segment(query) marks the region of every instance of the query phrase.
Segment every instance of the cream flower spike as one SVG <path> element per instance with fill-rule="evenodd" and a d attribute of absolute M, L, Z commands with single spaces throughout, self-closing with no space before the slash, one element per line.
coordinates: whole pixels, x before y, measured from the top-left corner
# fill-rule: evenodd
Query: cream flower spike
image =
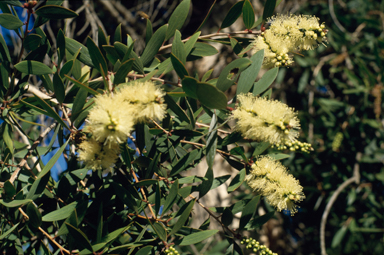
<path fill-rule="evenodd" d="M 117 144 L 125 142 L 130 134 L 133 130 L 134 122 L 134 115 L 132 114 L 133 110 L 131 108 L 132 106 L 120 100 L 116 100 L 116 98 L 109 94 L 103 94 L 105 95 L 100 95 L 95 98 L 95 106 L 90 111 L 88 117 L 89 122 L 87 125 L 86 130 L 92 133 L 94 138 L 98 141 L 103 143 L 106 145 Z"/>
<path fill-rule="evenodd" d="M 287 105 L 276 100 L 270 100 L 260 97 L 255 97 L 252 93 L 238 95 L 238 98 L 240 103 L 238 108 L 232 112 L 234 117 L 237 121 L 236 129 L 242 133 L 244 137 L 254 140 L 268 142 L 274 145 L 285 144 L 289 142 L 295 142 L 299 134 L 300 124 L 296 113 L 293 108 L 288 107 Z"/>
<path fill-rule="evenodd" d="M 318 18 L 314 16 L 304 15 L 277 15 L 272 17 L 267 20 L 267 24 L 270 24 L 268 28 L 257 37 L 253 43 L 252 54 L 264 48 L 265 52 L 263 67 L 268 68 L 284 66 L 290 66 L 293 62 L 292 57 L 289 53 L 302 50 L 311 50 L 315 48 L 320 44 L 324 44 L 326 41 L 326 37 L 327 31 L 324 24 L 320 24 Z"/>
<path fill-rule="evenodd" d="M 253 164 L 250 172 L 245 179 L 249 186 L 255 191 L 259 193 L 267 199 L 267 201 L 279 211 L 285 210 L 289 210 L 292 215 L 297 212 L 297 205 L 294 203 L 302 201 L 305 197 L 303 191 L 302 193 L 303 188 L 299 183 L 292 175 L 288 173 L 286 167 L 281 164 L 280 162 L 275 160 L 268 156 L 262 156 Z"/>
<path fill-rule="evenodd" d="M 125 102 L 134 106 L 135 112 L 135 122 L 142 122 L 146 121 L 150 119 L 162 120 L 165 116 L 166 112 L 166 104 L 164 104 L 164 98 L 165 93 L 160 87 L 155 85 L 155 83 L 148 81 L 142 82 L 138 81 L 134 81 L 120 89 L 119 93 L 116 94 L 117 100 Z"/>
<path fill-rule="evenodd" d="M 107 170 L 111 171 L 113 166 L 118 158 L 119 152 L 119 147 L 116 143 L 111 146 L 103 146 L 103 144 L 91 138 L 91 139 L 83 141 L 79 146 L 79 150 L 78 151 L 79 155 L 78 160 L 80 161 L 84 161 L 85 167 L 94 170 L 92 171 L 101 170 Z"/>

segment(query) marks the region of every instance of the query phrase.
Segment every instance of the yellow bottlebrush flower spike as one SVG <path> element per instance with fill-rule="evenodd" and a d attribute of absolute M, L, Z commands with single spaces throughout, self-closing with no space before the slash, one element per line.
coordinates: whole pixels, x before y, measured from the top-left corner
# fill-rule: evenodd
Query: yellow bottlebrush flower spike
<path fill-rule="evenodd" d="M 263 64 L 264 68 L 269 68 L 283 66 L 288 66 L 293 63 L 292 56 L 287 53 L 299 50 L 311 50 L 317 47 L 321 43 L 325 42 L 327 31 L 324 24 L 320 24 L 318 18 L 314 16 L 304 15 L 294 15 L 277 15 L 270 18 L 267 21 L 270 25 L 262 34 L 254 40 L 252 52 L 255 53 L 261 49 L 265 49 L 265 56 Z"/>
<path fill-rule="evenodd" d="M 247 175 L 245 179 L 249 186 L 255 191 L 259 192 L 262 196 L 266 197 L 267 201 L 279 211 L 285 210 L 289 210 L 292 215 L 297 212 L 297 206 L 294 202 L 300 202 L 305 198 L 302 187 L 296 179 L 292 175 L 288 173 L 286 168 L 280 162 L 275 160 L 268 156 L 261 156 L 253 165 L 250 174 Z"/>
<path fill-rule="evenodd" d="M 108 94 L 103 94 L 105 95 L 100 95 L 95 98 L 95 105 L 90 111 L 88 117 L 89 124 L 87 126 L 87 131 L 91 132 L 96 140 L 105 144 L 116 144 L 121 143 L 126 141 L 128 136 L 133 129 L 134 123 L 134 116 L 132 106 L 120 100 L 116 100 L 115 98 Z"/>
<path fill-rule="evenodd" d="M 135 106 L 135 118 L 136 122 L 142 122 L 151 119 L 162 120 L 166 113 L 166 106 L 164 103 L 164 98 L 163 98 L 165 94 L 160 87 L 156 86 L 153 82 L 149 81 L 144 82 L 136 81 L 122 88 L 116 96 L 117 100 L 125 102 Z"/>
<path fill-rule="evenodd" d="M 84 161 L 85 167 L 94 170 L 100 170 L 104 169 L 111 170 L 117 159 L 119 154 L 119 144 L 113 144 L 110 146 L 103 146 L 103 144 L 91 138 L 91 139 L 82 142 L 79 146 L 79 151 L 78 149 L 79 154 L 78 161 Z"/>
<path fill-rule="evenodd" d="M 263 98 L 253 96 L 251 93 L 238 95 L 238 97 L 240 104 L 238 108 L 233 111 L 233 116 L 237 121 L 237 128 L 243 135 L 245 137 L 249 139 L 268 142 L 279 147 L 281 145 L 287 145 L 296 141 L 299 134 L 300 124 L 296 113 L 293 108 L 288 107 L 287 105 L 276 100 L 270 100 Z"/>

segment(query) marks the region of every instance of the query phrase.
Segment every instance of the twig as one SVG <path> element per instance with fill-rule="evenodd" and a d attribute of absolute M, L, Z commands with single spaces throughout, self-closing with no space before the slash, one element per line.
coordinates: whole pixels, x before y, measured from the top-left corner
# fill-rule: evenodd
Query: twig
<path fill-rule="evenodd" d="M 233 35 L 247 34 L 251 34 L 253 35 L 258 34 L 261 32 L 259 31 L 234 31 L 236 32 L 221 33 L 217 33 L 200 36 L 199 35 L 198 39 L 206 39 L 218 36 L 224 37 L 228 38 L 226 37 Z M 160 47 L 159 51 L 173 47 L 172 46 L 172 44 L 170 44 Z M 187 38 L 187 39 L 182 40 L 182 42 L 185 42 L 189 40 L 191 38 Z"/>
<path fill-rule="evenodd" d="M 147 203 L 149 209 L 154 219 L 158 219 L 157 218 L 153 210 L 151 205 L 147 199 L 147 198 L 143 189 L 142 187 L 140 190 L 146 203 Z M 139 181 L 137 177 L 135 172 L 131 168 L 131 172 L 134 178 L 136 183 L 140 182 Z"/>
<path fill-rule="evenodd" d="M 336 15 L 335 14 L 334 9 L 333 0 L 329 0 L 329 8 L 330 14 L 332 18 L 335 23 L 335 24 L 342 32 L 347 33 L 349 33 L 346 30 L 341 24 L 338 20 Z"/>
<path fill-rule="evenodd" d="M 50 241 L 56 245 L 59 249 L 67 254 L 71 254 L 71 252 L 62 247 L 59 243 L 58 243 L 46 232 L 40 227 L 37 228 L 50 240 Z"/>
<path fill-rule="evenodd" d="M 13 173 L 10 179 L 9 180 L 12 185 L 13 183 L 17 177 L 21 169 L 26 163 L 28 158 L 32 153 L 34 150 L 40 143 L 45 136 L 55 127 L 57 123 L 56 122 L 51 125 L 43 132 L 40 135 L 35 141 L 30 148 L 25 156 L 18 165 L 18 166 Z"/>
<path fill-rule="evenodd" d="M 358 152 L 356 155 L 356 161 L 357 161 L 354 166 L 353 175 L 353 176 L 342 183 L 336 190 L 331 197 L 327 204 L 323 214 L 322 216 L 320 228 L 320 237 L 321 255 L 327 255 L 326 249 L 325 238 L 325 230 L 327 219 L 327 218 L 334 203 L 339 195 L 346 187 L 354 182 L 358 185 L 360 183 L 359 162 L 362 156 L 362 152 Z"/>

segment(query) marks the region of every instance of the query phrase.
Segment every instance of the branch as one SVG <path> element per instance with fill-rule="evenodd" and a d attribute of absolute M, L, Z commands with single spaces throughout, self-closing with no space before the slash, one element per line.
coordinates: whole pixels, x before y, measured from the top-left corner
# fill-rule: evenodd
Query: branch
<path fill-rule="evenodd" d="M 35 149 L 40 143 L 45 136 L 58 124 L 56 122 L 54 123 L 46 129 L 45 130 L 35 141 L 30 148 L 25 156 L 18 165 L 18 166 L 13 173 L 10 179 L 9 178 L 10 183 L 14 184 L 13 183 L 17 177 L 22 167 L 26 164 L 27 160 L 32 153 Z"/>
<path fill-rule="evenodd" d="M 342 183 L 336 190 L 331 197 L 327 204 L 321 219 L 320 234 L 321 255 L 327 255 L 326 249 L 325 238 L 325 230 L 327 219 L 328 216 L 333 205 L 337 198 L 340 194 L 346 187 L 354 182 L 357 184 L 360 183 L 359 162 L 362 156 L 362 152 L 358 152 L 356 155 L 356 161 L 357 161 L 354 166 L 353 175 L 353 176 Z"/>

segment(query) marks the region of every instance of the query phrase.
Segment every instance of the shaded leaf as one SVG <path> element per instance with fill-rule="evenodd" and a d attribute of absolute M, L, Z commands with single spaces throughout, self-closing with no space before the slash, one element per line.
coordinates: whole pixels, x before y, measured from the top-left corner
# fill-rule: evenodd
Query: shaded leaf
<path fill-rule="evenodd" d="M 100 50 L 92 39 L 88 36 L 87 40 L 87 44 L 88 50 L 94 66 L 100 73 L 104 73 L 106 76 L 108 73 L 108 69 L 106 61 L 103 56 Z"/>
<path fill-rule="evenodd" d="M 220 29 L 222 29 L 231 26 L 238 18 L 241 15 L 243 7 L 244 1 L 239 1 L 233 5 L 225 17 L 220 27 Z"/>
<path fill-rule="evenodd" d="M 76 239 L 76 247 L 80 248 L 84 248 L 89 250 L 89 251 L 93 252 L 93 249 L 86 235 L 79 229 L 66 222 L 65 223 L 69 232 L 69 234 L 75 241 Z"/>
<path fill-rule="evenodd" d="M 220 74 L 217 83 L 217 88 L 221 90 L 221 91 L 225 91 L 231 87 L 236 81 L 238 77 L 244 69 L 248 67 L 252 62 L 249 59 L 245 58 L 241 58 L 233 61 L 224 68 Z"/>
<path fill-rule="evenodd" d="M 235 190 L 239 187 L 241 186 L 241 185 L 244 181 L 246 174 L 246 170 L 244 169 L 242 169 L 234 178 L 231 182 L 227 190 L 229 194 Z"/>
<path fill-rule="evenodd" d="M 26 212 L 29 218 L 29 224 L 36 228 L 41 226 L 42 222 L 42 217 L 40 212 L 33 203 L 30 203 L 27 205 Z"/>
<path fill-rule="evenodd" d="M 187 221 L 195 203 L 195 200 L 192 200 L 182 206 L 179 211 L 179 212 L 176 216 L 180 215 L 180 217 L 172 228 L 171 232 L 168 234 L 171 235 L 177 233 L 184 225 Z"/>
<path fill-rule="evenodd" d="M 207 231 L 202 231 L 188 235 L 184 237 L 179 245 L 180 246 L 184 246 L 194 244 L 202 241 L 217 233 L 220 230 L 205 230 Z"/>
<path fill-rule="evenodd" d="M 260 199 L 260 196 L 256 196 L 251 201 L 250 200 L 244 208 L 241 215 L 239 229 L 240 230 L 244 229 L 244 228 L 252 218 L 256 211 L 257 205 Z"/>
<path fill-rule="evenodd" d="M 0 26 L 10 30 L 14 30 L 19 28 L 24 25 L 22 21 L 14 15 L 6 13 L 2 13 L 4 14 L 0 14 Z"/>
<path fill-rule="evenodd" d="M 73 18 L 78 16 L 79 15 L 75 12 L 69 9 L 56 5 L 46 5 L 39 8 L 35 11 L 35 14 L 41 17 L 48 19 L 60 19 Z"/>
<path fill-rule="evenodd" d="M 186 68 L 182 62 L 182 61 L 177 58 L 172 52 L 171 55 L 171 61 L 174 68 L 178 76 L 182 79 L 184 79 L 184 77 L 189 75 L 187 70 L 186 69 Z"/>
<path fill-rule="evenodd" d="M 255 21 L 255 15 L 253 7 L 249 0 L 245 0 L 242 8 L 243 18 L 244 23 L 246 28 L 249 29 L 251 29 Z"/>
<path fill-rule="evenodd" d="M 19 71 L 26 74 L 42 75 L 47 74 L 52 74 L 53 72 L 54 71 L 43 63 L 32 60 L 24 60 L 15 65 L 15 68 Z"/>

